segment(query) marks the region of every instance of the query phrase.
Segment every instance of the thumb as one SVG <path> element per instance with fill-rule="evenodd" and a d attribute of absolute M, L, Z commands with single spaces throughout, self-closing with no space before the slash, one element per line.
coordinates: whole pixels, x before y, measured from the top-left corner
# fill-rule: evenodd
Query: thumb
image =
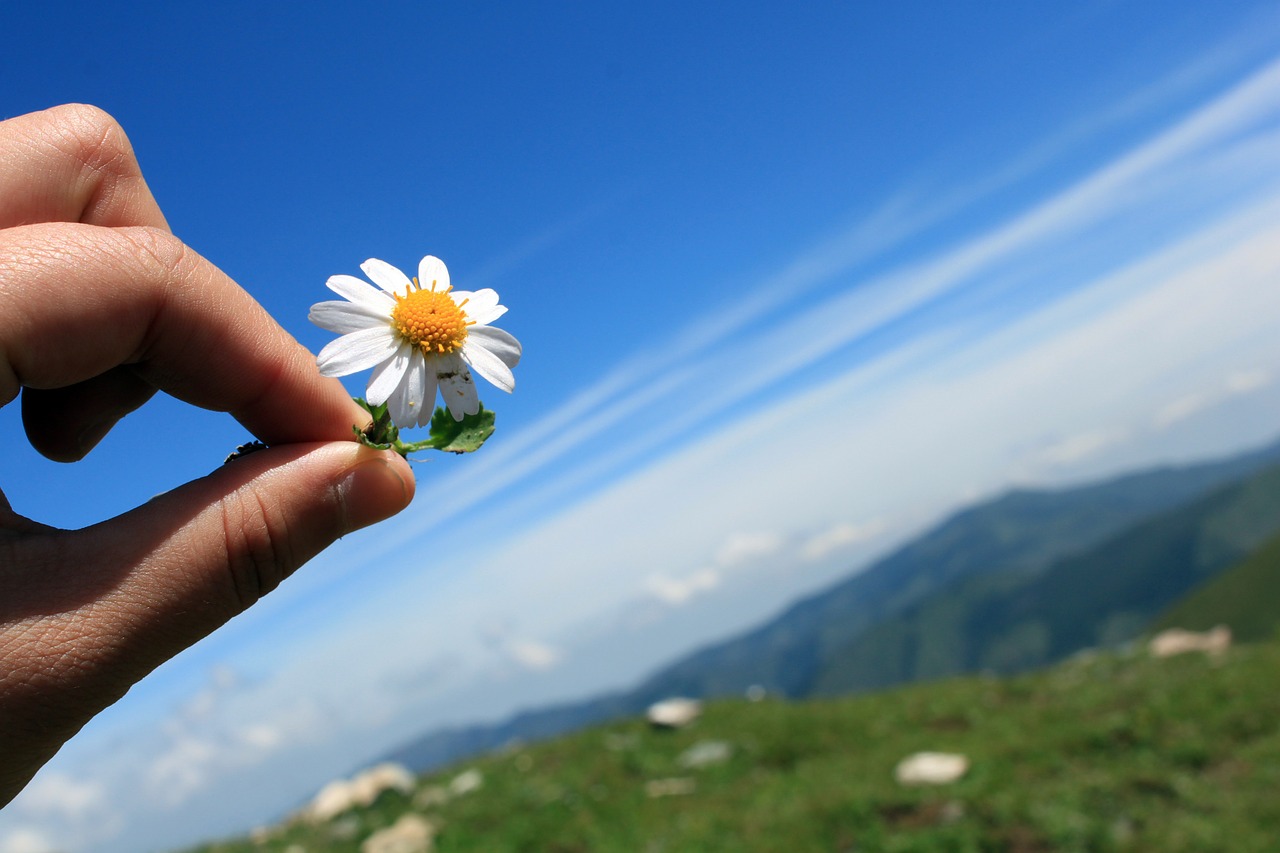
<path fill-rule="evenodd" d="M 0 754 L 13 761 L 13 768 L 0 767 L 0 804 L 5 803 L 55 750 L 90 718 L 115 701 L 151 670 L 238 614 L 338 537 L 398 512 L 411 501 L 415 486 L 408 464 L 395 453 L 374 451 L 350 441 L 326 444 L 288 445 L 253 453 L 108 522 L 78 531 L 59 531 L 33 524 L 12 525 L 3 543 L 18 560 L 0 562 L 0 574 L 8 593 L 0 602 L 0 645 L 6 652 L 6 667 L 0 671 Z"/>
<path fill-rule="evenodd" d="M 134 567 L 120 585 L 118 607 L 128 611 L 128 600 L 146 601 L 149 620 L 158 629 L 165 614 L 181 614 L 182 627 L 172 626 L 175 641 L 183 647 L 199 637 L 188 636 L 194 628 L 201 636 L 253 604 L 315 555 L 343 535 L 389 517 L 404 508 L 414 496 L 414 477 L 404 459 L 392 451 L 375 451 L 350 441 L 316 445 L 288 445 L 252 453 L 225 465 L 208 476 L 162 496 L 96 530 L 102 541 L 95 543 L 100 552 L 117 553 L 129 549 Z"/>
<path fill-rule="evenodd" d="M 411 501 L 415 485 L 407 463 L 395 453 L 375 451 L 352 442 L 283 446 L 253 453 L 114 520 L 75 532 L 58 531 L 4 514 L 8 522 L 0 543 L 13 560 L 0 561 L 0 578 L 7 593 L 0 601 L 0 648 L 6 652 L 0 674 L 0 806 L 7 802 L 67 738 L 154 668 L 245 609 L 336 538 L 398 512 Z"/>
<path fill-rule="evenodd" d="M 397 453 L 368 449 L 351 441 L 314 445 L 286 445 L 249 454 L 109 522 L 69 534 L 63 554 L 71 574 L 61 586 L 79 599 L 55 610 L 75 620 L 80 650 L 93 650 L 95 669 L 124 680 L 120 692 L 158 665 L 242 612 L 338 537 L 401 511 L 414 496 L 414 480 L 408 465 Z"/>

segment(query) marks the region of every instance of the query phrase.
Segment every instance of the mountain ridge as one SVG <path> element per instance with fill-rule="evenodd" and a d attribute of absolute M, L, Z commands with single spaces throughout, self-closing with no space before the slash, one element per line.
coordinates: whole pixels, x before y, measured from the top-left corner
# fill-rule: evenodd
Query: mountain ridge
<path fill-rule="evenodd" d="M 1142 521 L 1087 551 L 1064 558 L 1039 575 L 1029 576 L 1006 572 L 963 579 L 911 611 L 885 621 L 834 654 L 813 694 L 836 695 L 976 671 L 1011 674 L 1043 666 L 1086 648 L 1114 647 L 1141 635 L 1161 612 L 1217 573 L 1247 558 L 1280 532 L 1280 464 L 1233 484 L 1227 485 L 1178 508 Z"/>

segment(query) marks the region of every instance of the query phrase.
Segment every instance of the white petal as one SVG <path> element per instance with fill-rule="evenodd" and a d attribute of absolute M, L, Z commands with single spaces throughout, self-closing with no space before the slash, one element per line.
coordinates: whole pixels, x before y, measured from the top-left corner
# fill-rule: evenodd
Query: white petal
<path fill-rule="evenodd" d="M 327 280 L 326 285 L 332 290 L 353 303 L 372 311 L 380 312 L 382 316 L 389 317 L 395 302 L 391 296 L 373 287 L 367 282 L 350 275 L 334 275 Z"/>
<path fill-rule="evenodd" d="M 484 378 L 503 391 L 510 392 L 514 389 L 515 379 L 511 370 L 499 357 L 469 335 L 461 350 L 461 357 Z"/>
<path fill-rule="evenodd" d="M 399 340 L 389 327 L 379 327 L 350 333 L 336 339 L 325 346 L 317 357 L 317 363 L 322 374 L 326 376 L 341 376 L 367 369 L 391 357 L 396 351 Z"/>
<path fill-rule="evenodd" d="M 438 390 L 438 379 L 435 371 L 428 364 L 423 371 L 425 380 L 423 395 L 423 402 L 417 421 L 418 426 L 424 427 L 429 425 L 435 409 Z"/>
<path fill-rule="evenodd" d="M 394 423 L 400 428 L 408 428 L 416 425 L 423 403 L 423 391 L 425 383 L 426 366 L 421 350 L 411 346 L 408 361 L 408 367 L 402 380 L 388 401 L 388 411 Z"/>
<path fill-rule="evenodd" d="M 395 388 L 391 397 L 386 401 L 388 413 L 397 427 L 403 428 L 411 426 L 413 422 L 411 418 L 406 423 L 406 413 L 412 411 L 407 402 L 408 390 L 408 382 L 403 382 Z"/>
<path fill-rule="evenodd" d="M 475 414 L 479 409 L 478 395 L 472 377 L 465 363 L 455 353 L 436 358 L 435 372 L 439 381 L 440 392 L 446 406 L 456 421 L 462 421 L 464 414 Z"/>
<path fill-rule="evenodd" d="M 421 287 L 430 290 L 434 281 L 436 290 L 447 290 L 450 284 L 450 277 L 446 266 L 443 261 L 434 256 L 428 255 L 420 261 L 418 271 L 418 279 Z"/>
<path fill-rule="evenodd" d="M 380 363 L 372 373 L 366 389 L 366 400 L 373 406 L 378 406 L 388 401 L 400 386 L 410 365 L 410 356 L 415 347 L 402 339 L 392 357 Z"/>
<path fill-rule="evenodd" d="M 484 325 L 492 322 L 507 312 L 507 308 L 498 304 L 499 299 L 498 295 L 494 290 L 486 288 L 475 292 L 455 291 L 450 294 L 463 309 L 469 318 L 473 320 L 479 325 Z"/>
<path fill-rule="evenodd" d="M 370 258 L 360 265 L 365 274 L 376 284 L 389 293 L 405 295 L 411 287 L 411 281 L 402 271 L 386 262 L 378 259 Z"/>
<path fill-rule="evenodd" d="M 484 327 L 473 327 L 469 329 L 466 343 L 474 342 L 496 356 L 509 368 L 514 368 L 519 363 L 522 353 L 522 346 L 516 338 L 504 330 L 486 326 Z"/>
<path fill-rule="evenodd" d="M 502 317 L 508 310 L 506 306 L 498 305 L 483 311 L 473 311 L 469 304 L 465 310 L 469 318 L 475 321 L 475 325 L 479 327 L 487 326 Z"/>
<path fill-rule="evenodd" d="M 311 322 L 323 329 L 340 334 L 345 334 L 379 326 L 386 326 L 388 322 L 387 316 L 350 302 L 334 301 L 327 301 L 312 305 L 308 317 Z"/>

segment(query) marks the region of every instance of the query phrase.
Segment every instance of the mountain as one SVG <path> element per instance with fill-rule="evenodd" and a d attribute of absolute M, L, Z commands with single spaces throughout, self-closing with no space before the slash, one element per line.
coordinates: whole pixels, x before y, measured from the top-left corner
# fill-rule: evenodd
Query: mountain
<path fill-rule="evenodd" d="M 840 653 L 862 633 L 967 578 L 992 574 L 997 587 L 1012 578 L 1036 575 L 1061 557 L 1084 552 L 1134 523 L 1174 508 L 1280 460 L 1280 444 L 1223 462 L 1142 472 L 1091 486 L 1059 491 L 1016 491 L 956 515 L 900 550 L 835 586 L 795 604 L 776 619 L 747 634 L 705 649 L 662 671 L 651 680 L 651 694 L 727 695 L 757 684 L 788 696 L 803 696 L 815 689 L 826 661 Z"/>
<path fill-rule="evenodd" d="M 1122 531 L 1082 553 L 1065 557 L 1034 576 L 1009 570 L 960 580 L 897 616 L 879 624 L 826 657 L 811 692 L 832 695 L 982 670 L 1006 674 L 1044 665 L 1085 648 L 1116 646 L 1141 635 L 1161 612 L 1198 585 L 1252 553 L 1280 531 L 1280 466 L 1276 466 Z"/>
<path fill-rule="evenodd" d="M 1128 555 L 1154 559 L 1161 551 L 1143 554 L 1145 537 L 1173 532 L 1188 521 L 1177 513 L 1280 462 L 1280 443 L 1230 459 L 1140 472 L 1084 487 L 1056 490 L 1019 490 L 958 513 L 915 540 L 831 588 L 801 600 L 761 627 L 697 652 L 661 670 L 630 691 L 524 712 L 500 724 L 436 731 L 387 756 L 420 771 L 517 740 L 538 740 L 611 718 L 639 713 L 653 701 L 673 695 L 704 697 L 739 694 L 753 684 L 792 697 L 873 687 L 989 666 L 1012 671 L 1086 645 L 1126 636 L 1143 626 L 1118 615 L 1106 633 L 1063 625 L 1059 634 L 1043 634 L 1053 627 L 1030 617 L 1040 602 L 1068 601 L 1073 614 L 1096 606 L 1087 585 L 1111 581 L 1106 575 L 1072 584 L 1072 572 L 1088 572 L 1093 556 L 1119 543 Z M 1131 612 L 1148 619 L 1197 581 L 1248 551 L 1236 547 L 1257 537 L 1245 518 L 1225 513 L 1220 534 L 1204 539 L 1205 547 L 1218 548 L 1207 561 L 1193 558 L 1166 597 Z M 980 638 L 980 652 L 969 652 L 966 633 L 990 611 L 1002 626 L 1001 606 L 1020 617 L 994 638 Z M 1141 575 L 1124 592 L 1138 590 L 1150 575 Z M 1126 540 L 1126 531 L 1153 524 Z M 1249 536 L 1234 536 L 1240 524 L 1249 529 Z M 1113 580 L 1130 577 L 1122 570 Z"/>
<path fill-rule="evenodd" d="M 1275 536 L 1238 565 L 1211 578 L 1166 610 L 1151 626 L 1153 631 L 1176 627 L 1204 631 L 1221 624 L 1229 626 L 1236 641 L 1258 641 L 1276 637 L 1280 622 L 1280 536 Z"/>

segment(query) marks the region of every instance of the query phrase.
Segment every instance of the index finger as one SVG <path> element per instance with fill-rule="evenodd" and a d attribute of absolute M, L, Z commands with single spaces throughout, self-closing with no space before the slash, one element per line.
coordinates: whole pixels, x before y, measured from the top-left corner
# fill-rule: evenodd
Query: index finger
<path fill-rule="evenodd" d="M 150 228 L 106 228 L 76 223 L 43 223 L 0 230 L 0 405 L 15 398 L 20 387 L 63 388 L 127 364 L 148 383 L 196 406 L 228 412 L 267 444 L 350 439 L 352 426 L 368 422 L 368 415 L 354 403 L 338 381 L 320 376 L 313 356 L 277 324 L 255 300 L 227 276 L 166 231 Z"/>
<path fill-rule="evenodd" d="M 107 113 L 93 106 L 69 104 L 9 119 L 0 123 L 0 205 L 0 228 L 43 222 L 81 222 L 112 227 L 147 226 L 168 230 L 168 225 L 143 176 L 131 144 L 121 126 Z"/>

